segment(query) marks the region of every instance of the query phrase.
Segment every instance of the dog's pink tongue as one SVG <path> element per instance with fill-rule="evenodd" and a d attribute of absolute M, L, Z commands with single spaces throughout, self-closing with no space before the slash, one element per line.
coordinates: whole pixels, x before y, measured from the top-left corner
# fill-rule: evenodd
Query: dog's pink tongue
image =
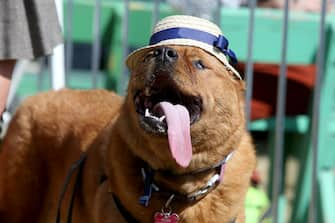
<path fill-rule="evenodd" d="M 180 105 L 173 105 L 168 102 L 162 102 L 158 104 L 162 109 L 166 117 L 168 128 L 168 139 L 170 148 L 172 155 L 176 161 L 180 166 L 187 167 L 192 159 L 192 149 L 190 133 L 190 119 L 188 110 L 184 106 Z"/>

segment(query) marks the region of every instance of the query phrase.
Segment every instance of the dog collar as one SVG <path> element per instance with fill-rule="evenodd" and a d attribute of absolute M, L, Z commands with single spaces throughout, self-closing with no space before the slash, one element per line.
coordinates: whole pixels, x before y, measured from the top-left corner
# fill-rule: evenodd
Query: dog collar
<path fill-rule="evenodd" d="M 212 166 L 207 168 L 202 168 L 198 170 L 192 171 L 191 173 L 187 173 L 187 175 L 192 174 L 197 174 L 205 172 L 213 169 L 218 172 L 212 176 L 203 187 L 189 194 L 182 194 L 178 192 L 169 190 L 165 188 L 159 187 L 154 181 L 154 176 L 156 171 L 151 168 L 148 164 L 147 166 L 141 169 L 143 175 L 144 181 L 144 191 L 143 195 L 139 199 L 139 203 L 146 207 L 148 206 L 153 192 L 158 192 L 162 195 L 169 196 L 174 195 L 175 199 L 180 200 L 186 202 L 193 202 L 198 200 L 204 197 L 218 185 L 223 177 L 224 172 L 225 168 L 225 164 L 232 158 L 233 152 L 230 152 L 224 159 Z M 186 175 L 185 173 L 181 175 Z"/>

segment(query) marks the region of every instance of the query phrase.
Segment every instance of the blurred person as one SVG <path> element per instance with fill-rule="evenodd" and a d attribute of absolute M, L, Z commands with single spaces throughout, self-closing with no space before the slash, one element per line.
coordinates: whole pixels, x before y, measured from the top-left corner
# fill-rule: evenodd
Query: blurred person
<path fill-rule="evenodd" d="M 322 0 L 310 0 L 306 1 L 302 0 L 289 0 L 290 6 L 289 4 L 290 9 L 299 11 L 312 12 L 320 12 L 321 10 Z M 258 6 L 262 7 L 279 8 L 284 8 L 285 2 L 285 0 L 259 0 L 258 2 Z M 327 0 L 327 9 L 328 11 L 333 3 L 334 5 L 334 0 Z"/>
<path fill-rule="evenodd" d="M 218 2 L 214 0 L 201 0 L 203 1 L 195 0 L 186 0 L 182 1 L 178 0 L 167 0 L 167 1 L 172 7 L 186 15 L 190 15 L 207 19 L 208 20 L 212 20 L 212 15 L 214 11 L 218 6 Z"/>
<path fill-rule="evenodd" d="M 172 7 L 186 15 L 190 15 L 199 17 L 204 18 L 209 20 L 213 20 L 213 16 L 215 9 L 216 11 L 220 2 L 222 7 L 237 8 L 241 6 L 241 5 L 245 5 L 247 0 L 200 0 L 202 1 L 196 0 L 182 0 L 184 1 L 176 0 L 167 0 L 167 1 Z"/>
<path fill-rule="evenodd" d="M 58 19 L 54 0 L 4 0 L 0 2 L 0 116 L 5 109 L 6 102 L 11 81 L 11 78 L 16 61 L 20 59 L 32 59 L 50 54 L 51 54 L 54 47 L 63 41 L 62 35 Z"/>

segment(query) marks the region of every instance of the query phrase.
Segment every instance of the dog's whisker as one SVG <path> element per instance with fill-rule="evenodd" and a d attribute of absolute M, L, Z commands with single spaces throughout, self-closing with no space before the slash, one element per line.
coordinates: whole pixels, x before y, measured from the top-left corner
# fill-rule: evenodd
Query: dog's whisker
<path fill-rule="evenodd" d="M 164 115 L 160 117 L 159 120 L 160 122 L 161 120 L 161 122 L 165 120 L 166 116 Z"/>

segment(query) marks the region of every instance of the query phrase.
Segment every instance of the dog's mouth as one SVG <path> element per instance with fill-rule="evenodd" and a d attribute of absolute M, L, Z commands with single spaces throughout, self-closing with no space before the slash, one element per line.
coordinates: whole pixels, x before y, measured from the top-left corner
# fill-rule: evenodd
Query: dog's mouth
<path fill-rule="evenodd" d="M 200 119 L 201 114 L 202 110 L 202 101 L 200 97 L 188 95 L 179 91 L 176 87 L 172 86 L 167 86 L 159 89 L 149 88 L 137 91 L 134 97 L 136 112 L 139 114 L 140 122 L 143 128 L 150 133 L 158 135 L 166 135 L 168 129 L 167 118 L 168 112 L 164 108 L 164 102 L 174 106 L 178 105 L 180 110 L 181 106 L 182 107 L 186 108 L 189 116 L 189 125 L 193 124 Z"/>
<path fill-rule="evenodd" d="M 175 85 L 167 84 L 159 87 L 159 88 L 148 87 L 142 90 L 137 91 L 134 97 L 134 101 L 137 113 L 138 112 L 140 124 L 144 130 L 150 133 L 158 135 L 168 135 L 169 148 L 172 156 L 180 166 L 187 167 L 192 159 L 192 146 L 190 132 L 191 125 L 197 122 L 200 118 L 202 110 L 202 101 L 200 97 L 188 95 L 180 91 Z"/>

